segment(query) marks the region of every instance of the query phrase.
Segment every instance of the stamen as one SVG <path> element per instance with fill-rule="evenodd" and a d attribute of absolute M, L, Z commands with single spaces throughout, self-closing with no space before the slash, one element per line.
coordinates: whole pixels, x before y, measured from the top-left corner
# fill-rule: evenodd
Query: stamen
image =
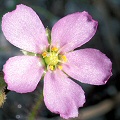
<path fill-rule="evenodd" d="M 58 50 L 58 48 L 56 47 L 52 47 L 52 49 L 50 49 L 54 52 L 57 52 Z"/>
<path fill-rule="evenodd" d="M 60 60 L 57 61 L 60 63 L 66 63 L 64 61 Z"/>
<path fill-rule="evenodd" d="M 51 65 L 50 64 L 49 69 L 53 71 L 54 69 L 53 65 Z"/>
<path fill-rule="evenodd" d="M 47 52 L 46 51 L 42 53 L 43 58 L 47 57 Z"/>
<path fill-rule="evenodd" d="M 63 66 L 59 65 L 58 64 L 58 69 L 62 70 L 63 68 Z"/>
<path fill-rule="evenodd" d="M 67 62 L 67 57 L 64 55 L 61 56 L 61 57 L 64 62 Z"/>

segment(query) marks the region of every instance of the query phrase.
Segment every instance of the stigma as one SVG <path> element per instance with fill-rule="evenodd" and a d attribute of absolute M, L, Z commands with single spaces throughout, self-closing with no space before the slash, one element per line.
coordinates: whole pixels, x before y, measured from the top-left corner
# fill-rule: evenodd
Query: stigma
<path fill-rule="evenodd" d="M 48 52 L 46 56 L 45 58 L 44 56 L 45 63 L 48 65 L 53 65 L 53 66 L 57 64 L 58 62 L 58 55 L 54 52 Z"/>

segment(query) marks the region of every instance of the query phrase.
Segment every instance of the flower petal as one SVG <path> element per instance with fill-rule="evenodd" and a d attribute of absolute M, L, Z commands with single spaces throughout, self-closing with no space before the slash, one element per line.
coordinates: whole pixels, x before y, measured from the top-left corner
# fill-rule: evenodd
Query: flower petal
<path fill-rule="evenodd" d="M 62 50 L 63 52 L 67 52 L 72 50 L 78 47 L 79 47 L 90 40 L 92 38 L 96 31 L 98 23 L 96 22 L 98 21 L 93 20 L 91 16 L 86 12 L 85 11 L 83 12 L 79 12 L 68 15 L 61 19 L 53 26 L 51 34 L 52 38 L 52 42 L 53 46 L 63 47 Z"/>
<path fill-rule="evenodd" d="M 68 119 L 70 117 L 77 117 L 78 115 L 78 107 L 80 107 L 84 105 L 85 99 L 84 92 L 81 87 L 74 82 L 68 78 L 67 77 L 62 71 L 58 70 L 57 70 L 53 72 L 47 72 L 44 79 L 44 100 L 47 107 L 50 111 L 55 113 L 60 114 L 60 116 L 66 119 Z"/>
<path fill-rule="evenodd" d="M 18 47 L 27 51 L 32 52 L 38 53 L 48 45 L 47 37 L 46 36 L 45 29 L 41 21 L 36 13 L 31 8 L 21 4 L 22 5 L 17 5 L 17 7 L 14 11 L 10 12 L 9 12 L 3 16 L 2 21 L 2 29 L 5 36 L 8 41 L 14 45 Z"/>
<path fill-rule="evenodd" d="M 67 63 L 63 65 L 63 69 L 67 74 L 75 79 L 76 79 L 84 83 L 86 83 L 96 85 L 101 85 L 106 83 L 109 78 L 112 74 L 111 72 L 112 66 L 112 64 L 109 58 L 106 57 L 105 54 L 104 54 L 99 51 L 95 49 L 91 49 L 89 48 L 87 49 L 83 49 L 74 51 L 67 54 L 66 54 L 68 61 Z"/>
<path fill-rule="evenodd" d="M 29 56 L 16 56 L 11 58 L 6 62 L 6 64 L 4 66 L 3 70 L 5 75 L 4 77 L 5 81 L 8 85 L 8 89 L 14 91 L 18 92 L 19 93 L 25 93 L 34 91 L 37 85 L 40 80 L 43 73 L 43 69 L 41 64 L 40 66 L 40 62 L 38 58 L 37 57 Z"/>

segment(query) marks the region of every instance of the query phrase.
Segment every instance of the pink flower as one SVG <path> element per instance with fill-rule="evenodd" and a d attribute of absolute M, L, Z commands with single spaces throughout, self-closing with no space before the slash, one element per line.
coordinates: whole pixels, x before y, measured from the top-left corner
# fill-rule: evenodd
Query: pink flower
<path fill-rule="evenodd" d="M 61 117 L 65 118 L 74 117 L 78 116 L 78 108 L 84 105 L 85 99 L 84 92 L 80 86 L 71 80 L 68 76 L 69 76 L 81 82 L 96 85 L 101 85 L 105 84 L 111 75 L 112 64 L 110 60 L 102 53 L 98 50 L 90 48 L 72 51 L 77 47 L 81 46 L 87 42 L 92 38 L 96 31 L 98 23 L 94 20 L 92 18 L 87 12 L 79 12 L 68 15 L 59 20 L 53 27 L 51 31 L 51 38 L 51 42 L 48 42 L 47 36 L 50 38 L 46 33 L 46 30 L 43 25 L 41 21 L 35 12 L 31 8 L 21 4 L 22 5 L 17 5 L 17 9 L 4 15 L 2 21 L 2 29 L 5 36 L 8 41 L 19 48 L 25 50 L 22 52 L 27 53 L 25 56 L 16 56 L 9 59 L 4 66 L 3 70 L 5 75 L 4 79 L 8 85 L 8 89 L 20 93 L 25 93 L 34 91 L 43 74 L 44 76 L 44 91 L 43 89 L 44 99 L 45 103 L 48 109 L 52 112 L 60 114 Z M 25 52 L 27 51 L 32 53 Z"/>

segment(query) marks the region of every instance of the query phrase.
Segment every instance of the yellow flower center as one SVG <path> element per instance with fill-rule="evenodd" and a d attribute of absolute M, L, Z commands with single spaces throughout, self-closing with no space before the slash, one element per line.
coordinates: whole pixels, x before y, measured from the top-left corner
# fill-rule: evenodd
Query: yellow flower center
<path fill-rule="evenodd" d="M 58 62 L 58 55 L 54 52 L 50 52 L 52 53 L 48 52 L 46 57 L 44 59 L 46 64 L 49 65 L 53 65 L 53 66 L 57 64 Z"/>
<path fill-rule="evenodd" d="M 52 71 L 56 69 L 57 68 L 61 70 L 62 70 L 63 66 L 62 68 L 62 63 L 68 62 L 67 61 L 67 57 L 64 55 L 59 53 L 59 51 L 57 47 L 52 47 L 51 49 L 51 46 L 49 51 L 44 51 L 42 54 L 43 59 L 47 67 L 47 71 L 48 69 Z"/>

